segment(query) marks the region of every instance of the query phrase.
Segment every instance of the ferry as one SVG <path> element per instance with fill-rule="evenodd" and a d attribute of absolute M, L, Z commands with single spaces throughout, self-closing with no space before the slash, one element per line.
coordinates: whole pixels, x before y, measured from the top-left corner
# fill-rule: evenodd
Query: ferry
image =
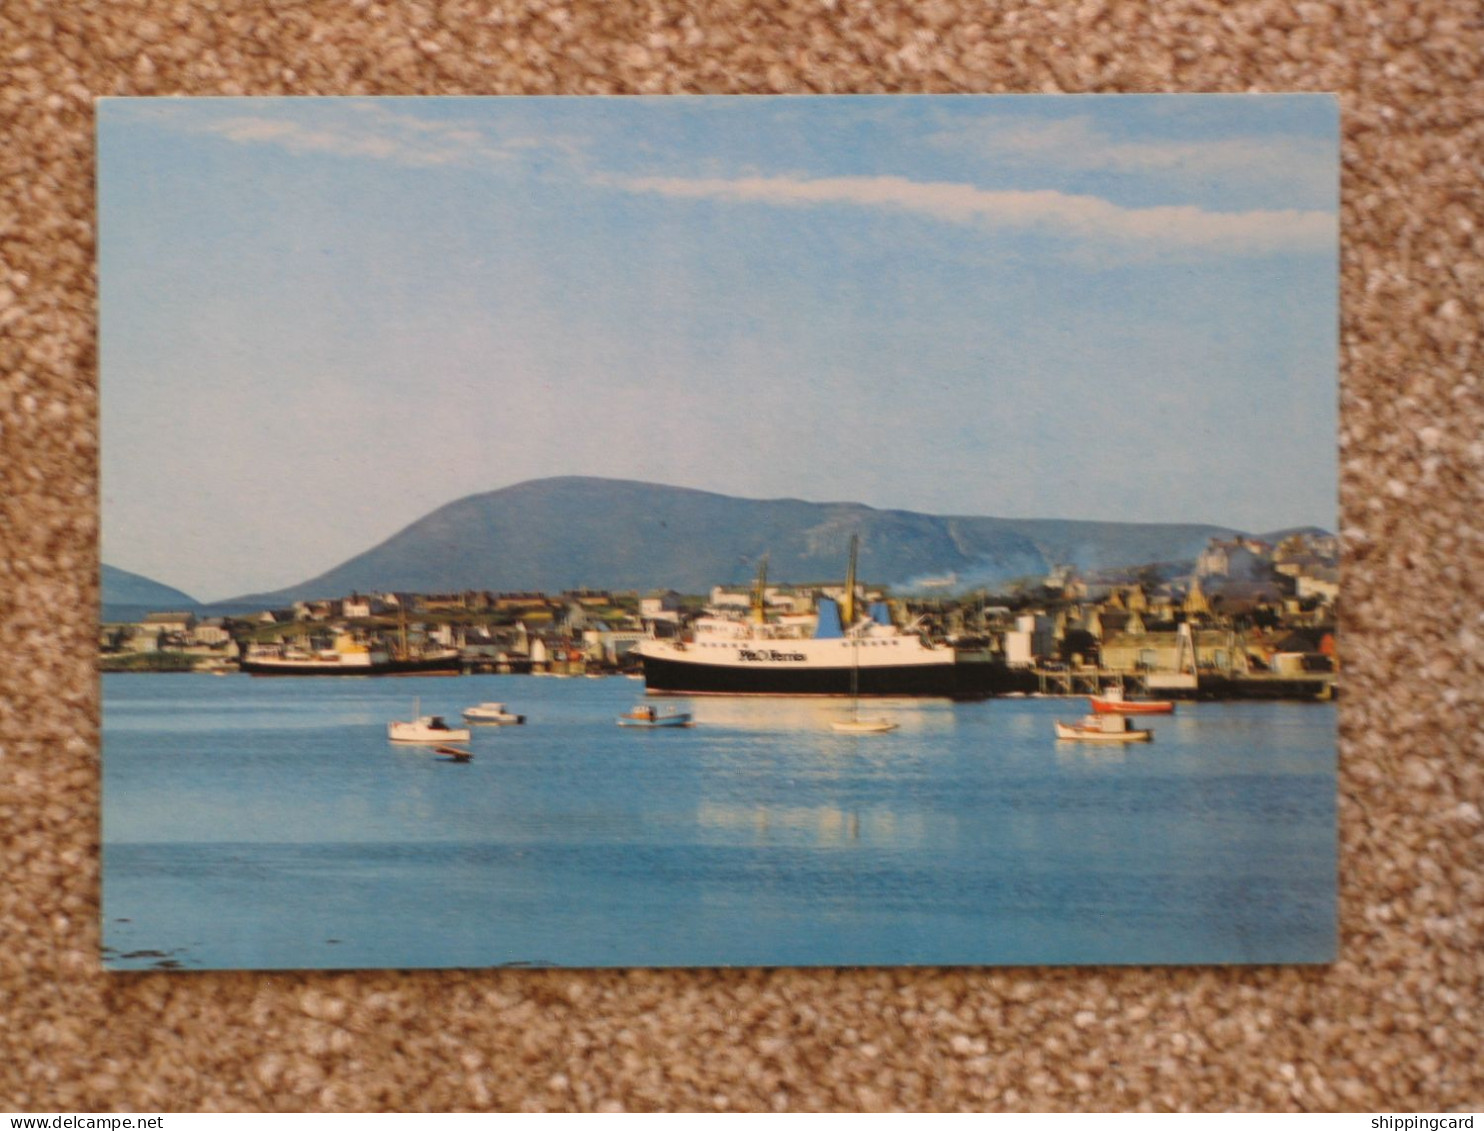
<path fill-rule="evenodd" d="M 741 620 L 712 616 L 695 620 L 687 638 L 645 640 L 634 649 L 642 663 L 647 695 L 745 695 L 982 698 L 1017 687 L 1013 674 L 984 646 L 963 646 L 930 637 L 920 625 L 904 628 L 893 624 L 884 602 L 859 610 L 856 589 L 857 536 L 852 538 L 845 586 L 840 602 L 820 597 L 813 626 L 768 621 L 764 613 L 766 562 L 754 587 L 751 617 Z"/>

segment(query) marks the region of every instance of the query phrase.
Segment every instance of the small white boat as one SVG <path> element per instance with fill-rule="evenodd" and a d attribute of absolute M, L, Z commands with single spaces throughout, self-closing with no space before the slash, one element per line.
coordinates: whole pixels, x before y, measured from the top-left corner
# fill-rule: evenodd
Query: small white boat
<path fill-rule="evenodd" d="M 387 724 L 388 739 L 394 742 L 439 744 L 470 741 L 471 733 L 468 728 L 451 728 L 440 715 L 421 715 L 419 699 L 414 706 L 414 718 L 409 721 L 392 721 Z"/>
<path fill-rule="evenodd" d="M 641 704 L 618 718 L 616 723 L 621 727 L 655 728 L 676 727 L 688 727 L 693 725 L 692 714 L 671 709 L 658 710 L 651 705 Z"/>
<path fill-rule="evenodd" d="M 1152 731 L 1134 727 L 1127 716 L 1117 714 L 1095 715 L 1086 716 L 1076 723 L 1055 722 L 1055 731 L 1057 739 L 1109 743 L 1126 743 L 1152 740 Z"/>
<path fill-rule="evenodd" d="M 883 717 L 877 718 L 857 718 L 835 721 L 830 724 L 833 730 L 840 733 L 855 734 L 865 734 L 884 733 L 897 729 L 899 724 L 893 720 Z"/>
<path fill-rule="evenodd" d="M 462 711 L 463 722 L 475 724 L 498 725 L 516 725 L 525 723 L 525 715 L 510 713 L 503 702 L 484 702 Z"/>
<path fill-rule="evenodd" d="M 853 649 L 853 661 L 851 675 L 852 716 L 848 719 L 831 721 L 831 729 L 838 733 L 853 734 L 871 734 L 886 733 L 898 728 L 899 724 L 888 717 L 862 718 L 860 714 L 859 677 L 859 647 Z M 858 536 L 852 536 L 850 576 L 853 580 L 858 542 Z"/>

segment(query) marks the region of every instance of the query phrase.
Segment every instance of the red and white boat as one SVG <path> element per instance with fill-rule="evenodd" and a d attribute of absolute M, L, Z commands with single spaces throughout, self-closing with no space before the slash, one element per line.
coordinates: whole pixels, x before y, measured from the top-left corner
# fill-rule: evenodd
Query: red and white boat
<path fill-rule="evenodd" d="M 1133 700 L 1125 699 L 1121 687 L 1110 687 L 1103 695 L 1089 697 L 1094 714 L 1113 715 L 1149 715 L 1174 713 L 1175 705 L 1171 700 Z"/>

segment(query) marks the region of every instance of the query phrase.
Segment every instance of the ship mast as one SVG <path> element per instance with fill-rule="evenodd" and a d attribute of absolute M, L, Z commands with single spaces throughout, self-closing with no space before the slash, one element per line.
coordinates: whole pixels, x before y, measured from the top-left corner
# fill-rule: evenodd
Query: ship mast
<path fill-rule="evenodd" d="M 752 619 L 755 624 L 761 625 L 766 623 L 766 591 L 768 558 L 765 553 L 760 562 L 759 570 L 754 589 L 752 607 Z"/>
<path fill-rule="evenodd" d="M 851 539 L 849 560 L 842 603 L 843 626 L 847 634 L 856 622 L 856 570 L 859 538 L 858 534 L 852 534 Z"/>

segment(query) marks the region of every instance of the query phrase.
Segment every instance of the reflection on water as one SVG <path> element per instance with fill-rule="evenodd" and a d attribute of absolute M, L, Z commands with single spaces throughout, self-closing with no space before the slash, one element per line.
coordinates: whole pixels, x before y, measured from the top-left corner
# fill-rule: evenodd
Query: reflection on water
<path fill-rule="evenodd" d="M 1060 741 L 1056 744 L 1054 755 L 1059 765 L 1066 767 L 1078 766 L 1101 765 L 1114 766 L 1123 764 L 1127 761 L 1130 747 L 1122 744 L 1101 744 L 1070 741 Z"/>
<path fill-rule="evenodd" d="M 697 824 L 703 829 L 739 834 L 754 844 L 790 844 L 828 847 L 861 842 L 900 849 L 921 845 L 925 840 L 926 816 L 920 812 L 899 812 L 883 807 L 849 811 L 829 806 L 794 806 L 780 805 L 747 807 L 702 802 L 696 814 Z"/>
<path fill-rule="evenodd" d="M 829 729 L 851 706 L 840 699 L 693 698 L 694 729 L 625 731 L 614 724 L 642 690 L 630 680 L 543 680 L 511 676 L 333 681 L 111 675 L 104 678 L 104 923 L 110 966 L 312 967 L 528 964 L 592 965 L 1317 961 L 1332 953 L 1334 925 L 1334 708 L 1283 704 L 1206 704 L 1150 721 L 1153 743 L 1108 748 L 1056 741 L 1051 723 L 1086 711 L 1081 700 L 880 701 L 869 707 L 901 724 L 891 734 L 850 736 Z M 468 765 L 386 742 L 385 721 L 405 716 L 415 695 L 425 712 L 453 717 L 470 704 L 499 700 L 529 718 L 525 726 L 476 728 Z"/>
<path fill-rule="evenodd" d="M 698 725 L 753 731 L 790 731 L 833 735 L 829 724 L 853 716 L 850 699 L 827 697 L 798 699 L 770 696 L 721 697 L 698 697 L 687 701 Z M 920 732 L 934 732 L 952 728 L 956 721 L 953 704 L 939 700 L 873 698 L 863 702 L 862 711 L 874 716 L 888 715 L 904 729 Z"/>

